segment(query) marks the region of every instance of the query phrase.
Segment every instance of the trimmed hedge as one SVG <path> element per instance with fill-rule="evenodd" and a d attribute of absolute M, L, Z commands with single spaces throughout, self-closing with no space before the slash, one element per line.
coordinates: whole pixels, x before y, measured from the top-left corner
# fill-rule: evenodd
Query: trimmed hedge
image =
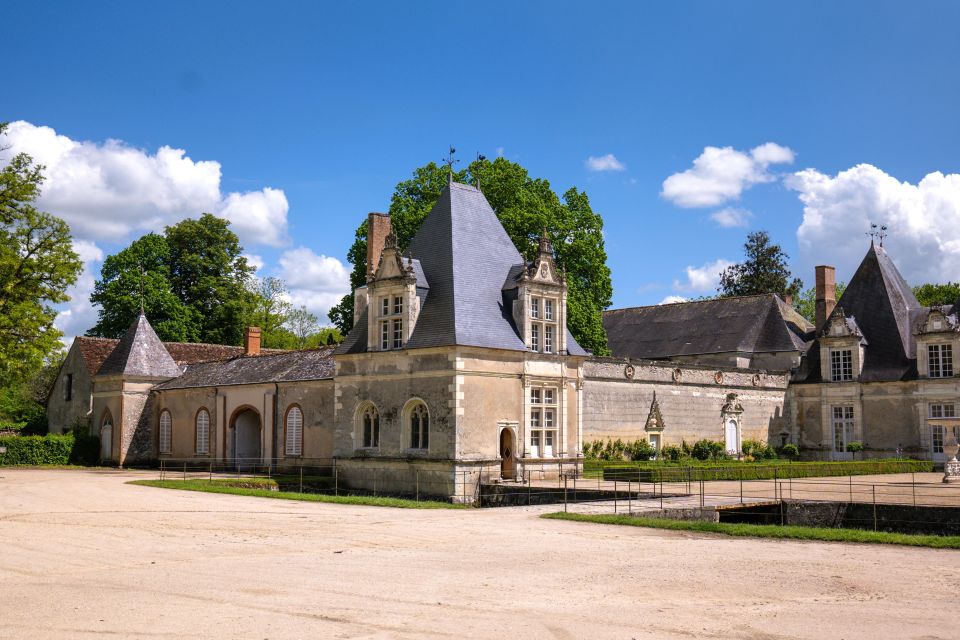
<path fill-rule="evenodd" d="M 49 434 L 45 436 L 12 436 L 0 437 L 0 447 L 6 447 L 6 453 L 0 453 L 0 466 L 25 465 L 35 466 L 40 465 L 66 465 L 70 464 L 87 465 L 96 465 L 99 457 L 99 438 L 92 436 L 57 435 Z"/>
<path fill-rule="evenodd" d="M 602 469 L 603 480 L 651 482 L 672 482 L 726 480 L 757 480 L 899 473 L 930 472 L 934 470 L 934 463 L 930 461 L 895 459 L 830 462 L 750 463 L 732 464 L 728 462 L 704 463 L 685 465 L 672 465 L 660 463 L 625 465 L 605 465 Z M 585 475 L 589 469 L 585 464 Z"/>

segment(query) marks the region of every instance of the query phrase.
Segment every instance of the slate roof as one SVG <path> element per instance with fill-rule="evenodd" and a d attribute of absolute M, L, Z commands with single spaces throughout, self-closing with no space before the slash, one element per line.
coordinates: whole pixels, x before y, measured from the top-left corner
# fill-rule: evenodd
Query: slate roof
<path fill-rule="evenodd" d="M 165 348 L 176 363 L 181 367 L 185 365 L 203 362 L 223 360 L 239 356 L 244 354 L 244 348 L 237 346 L 197 343 L 163 342 Z M 90 376 L 94 376 L 121 340 L 117 339 L 79 336 L 73 340 L 80 352 Z M 285 350 L 271 349 L 261 349 L 262 354 L 281 353 Z"/>
<path fill-rule="evenodd" d="M 153 387 L 159 390 L 249 384 L 329 379 L 334 376 L 333 346 L 323 346 L 315 349 L 292 351 L 255 356 L 242 356 L 223 361 L 201 363 L 188 365 L 181 376 Z"/>
<path fill-rule="evenodd" d="M 916 341 L 913 334 L 929 313 L 929 309 L 921 306 L 893 262 L 882 247 L 872 244 L 837 304 L 846 316 L 853 319 L 867 343 L 860 380 L 864 382 L 893 381 L 916 378 L 917 374 L 916 365 Z M 813 344 L 795 378 L 794 382 L 821 382 L 819 338 Z"/>
<path fill-rule="evenodd" d="M 172 378 L 180 375 L 181 371 L 155 332 L 142 311 L 131 324 L 126 333 L 100 367 L 97 375 L 117 374 L 159 378 Z"/>
<path fill-rule="evenodd" d="M 610 310 L 603 313 L 603 323 L 613 356 L 650 360 L 717 353 L 743 352 L 748 353 L 767 352 L 802 351 L 813 326 L 775 294 L 765 294 Z"/>
<path fill-rule="evenodd" d="M 523 351 L 527 350 L 512 320 L 512 309 L 503 290 L 504 284 L 525 262 L 480 190 L 468 185 L 450 182 L 444 190 L 410 243 L 407 252 L 416 260 L 429 287 L 429 294 L 423 304 L 413 333 L 407 343 L 407 348 L 417 348 L 456 345 L 473 346 Z M 367 346 L 367 312 L 363 311 L 353 329 L 338 349 L 337 353 L 357 353 L 365 351 Z M 568 353 L 586 354 L 568 333 Z"/>

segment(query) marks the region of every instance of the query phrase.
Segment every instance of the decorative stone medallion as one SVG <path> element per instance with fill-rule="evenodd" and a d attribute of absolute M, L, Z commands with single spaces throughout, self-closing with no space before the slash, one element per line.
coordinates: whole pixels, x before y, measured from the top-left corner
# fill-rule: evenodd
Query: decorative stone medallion
<path fill-rule="evenodd" d="M 723 382 L 724 377 L 722 372 L 721 371 L 717 371 L 714 375 L 714 380 L 716 384 L 722 384 Z"/>
<path fill-rule="evenodd" d="M 633 379 L 635 374 L 635 370 L 633 366 L 628 364 L 624 369 L 624 374 L 625 378 L 629 379 Z"/>
<path fill-rule="evenodd" d="M 753 386 L 760 386 L 761 381 L 761 377 L 760 374 L 754 374 L 752 381 Z"/>
<path fill-rule="evenodd" d="M 679 383 L 682 377 L 682 373 L 681 369 L 677 368 L 673 370 L 672 374 L 672 378 L 673 382 L 678 383 Z"/>

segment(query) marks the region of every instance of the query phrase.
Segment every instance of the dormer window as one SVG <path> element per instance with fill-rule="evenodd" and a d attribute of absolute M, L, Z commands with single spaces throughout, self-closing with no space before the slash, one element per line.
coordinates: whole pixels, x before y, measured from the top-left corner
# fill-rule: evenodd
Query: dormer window
<path fill-rule="evenodd" d="M 544 319 L 550 321 L 554 319 L 553 312 L 553 300 L 549 299 L 544 299 Z"/>
<path fill-rule="evenodd" d="M 848 349 L 834 349 L 830 351 L 830 368 L 832 381 L 849 381 L 853 380 L 853 365 L 852 350 Z"/>
<path fill-rule="evenodd" d="M 395 296 L 393 304 L 393 313 L 396 315 L 400 315 L 403 311 L 403 298 L 399 296 Z"/>
<path fill-rule="evenodd" d="M 531 300 L 531 318 L 539 319 L 540 315 L 540 299 L 534 296 Z"/>
<path fill-rule="evenodd" d="M 928 346 L 928 357 L 929 377 L 936 378 L 953 377 L 953 369 L 952 345 L 948 344 L 934 344 Z"/>
<path fill-rule="evenodd" d="M 404 301 L 402 296 L 386 296 L 381 298 L 380 310 L 382 315 L 379 322 L 380 350 L 386 350 L 399 349 L 403 348 L 404 337 L 403 328 L 403 311 Z"/>
<path fill-rule="evenodd" d="M 531 327 L 531 349 L 536 352 L 540 350 L 540 330 L 539 332 L 540 324 L 532 324 Z"/>
<path fill-rule="evenodd" d="M 386 316 L 390 315 L 390 305 L 389 307 L 390 302 L 389 297 L 383 297 L 381 300 L 381 316 Z"/>

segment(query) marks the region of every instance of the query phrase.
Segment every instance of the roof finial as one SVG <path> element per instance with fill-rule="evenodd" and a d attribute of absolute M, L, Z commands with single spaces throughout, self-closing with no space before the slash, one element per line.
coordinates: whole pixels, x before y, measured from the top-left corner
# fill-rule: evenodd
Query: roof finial
<path fill-rule="evenodd" d="M 871 231 L 867 233 L 871 238 L 871 245 L 873 245 L 875 240 L 879 240 L 880 247 L 883 247 L 883 240 L 888 234 L 886 233 L 888 228 L 886 225 L 879 225 L 875 223 L 871 223 Z"/>
<path fill-rule="evenodd" d="M 144 283 L 145 275 L 144 268 L 141 262 L 139 266 L 140 278 L 140 315 L 145 315 L 145 295 L 144 291 L 145 287 Z"/>
<path fill-rule="evenodd" d="M 447 166 L 448 170 L 448 184 L 452 184 L 453 180 L 453 172 L 452 168 L 455 163 L 460 162 L 455 157 L 456 149 L 450 144 L 448 155 L 444 160 L 444 161 Z"/>

